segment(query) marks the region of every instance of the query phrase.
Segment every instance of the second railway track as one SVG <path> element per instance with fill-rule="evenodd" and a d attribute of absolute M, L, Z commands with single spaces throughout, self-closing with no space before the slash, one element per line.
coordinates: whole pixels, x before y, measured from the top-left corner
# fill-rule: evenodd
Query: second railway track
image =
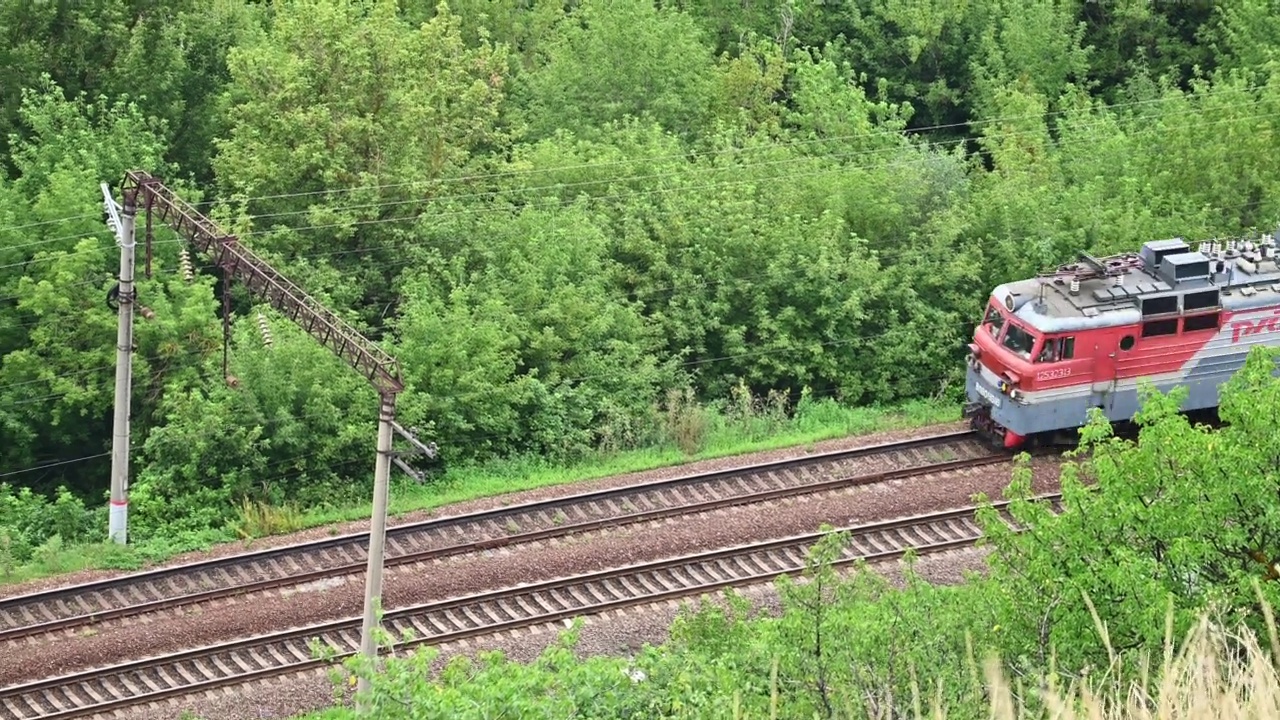
<path fill-rule="evenodd" d="M 487 592 L 387 612 L 382 625 L 394 636 L 414 636 L 398 647 L 447 643 L 506 630 L 717 591 L 726 587 L 757 584 L 804 569 L 808 550 L 822 533 L 812 533 Z M 172 654 L 30 683 L 0 691 L 0 720 L 64 719 L 100 713 L 315 668 L 359 651 L 361 618 L 351 618 Z M 970 546 L 983 536 L 972 507 L 846 528 L 851 539 L 836 565 L 895 559 L 910 549 L 922 554 Z M 311 651 L 314 642 L 332 651 L 330 658 L 316 658 Z M 1009 503 L 992 503 L 999 510 Z M 1041 498 L 1057 499 L 1056 493 Z"/>
<path fill-rule="evenodd" d="M 970 432 L 956 432 L 899 442 L 862 447 L 612 489 L 591 492 L 390 527 L 387 531 L 387 567 L 514 543 L 528 542 L 625 524 L 820 491 L 846 485 L 870 484 L 927 472 L 939 472 L 1006 461 L 1008 456 L 989 450 Z M 360 572 L 365 570 L 368 534 L 364 532 L 168 568 L 0 600 L 0 643 L 218 599 Z"/>

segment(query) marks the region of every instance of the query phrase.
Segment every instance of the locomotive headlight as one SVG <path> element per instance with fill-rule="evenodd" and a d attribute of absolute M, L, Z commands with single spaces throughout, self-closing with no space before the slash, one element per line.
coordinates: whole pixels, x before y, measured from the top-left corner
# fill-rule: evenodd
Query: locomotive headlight
<path fill-rule="evenodd" d="M 1009 382 L 1001 380 L 999 384 L 1000 391 L 1004 394 L 1011 394 L 1012 390 L 1012 386 Z"/>
<path fill-rule="evenodd" d="M 972 369 L 976 370 L 979 368 L 981 353 L 981 347 L 975 343 L 968 343 L 966 346 L 969 352 L 967 359 L 968 364 Z"/>

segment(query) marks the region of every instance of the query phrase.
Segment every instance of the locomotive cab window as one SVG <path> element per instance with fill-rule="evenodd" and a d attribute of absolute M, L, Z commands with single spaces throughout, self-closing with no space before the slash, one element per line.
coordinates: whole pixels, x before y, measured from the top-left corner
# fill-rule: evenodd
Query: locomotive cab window
<path fill-rule="evenodd" d="M 993 305 L 988 307 L 983 323 L 988 329 L 992 337 L 998 337 L 1004 322 L 1004 315 Z"/>
<path fill-rule="evenodd" d="M 1007 330 L 1003 343 L 1004 347 L 1018 354 L 1025 359 L 1030 359 L 1032 350 L 1036 342 L 1036 338 L 1022 328 L 1015 324 L 1010 323 Z"/>
<path fill-rule="evenodd" d="M 1037 359 L 1041 363 L 1049 363 L 1072 359 L 1074 351 L 1074 336 L 1068 337 L 1049 338 L 1045 340 L 1044 345 Z"/>

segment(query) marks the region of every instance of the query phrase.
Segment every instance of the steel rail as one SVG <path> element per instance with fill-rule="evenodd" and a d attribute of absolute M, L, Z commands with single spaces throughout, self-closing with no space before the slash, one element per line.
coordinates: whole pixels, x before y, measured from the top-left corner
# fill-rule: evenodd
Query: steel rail
<path fill-rule="evenodd" d="M 682 515 L 692 515 L 733 506 L 769 501 L 793 496 L 815 494 L 843 488 L 870 485 L 906 477 L 947 472 L 993 464 L 1007 460 L 1003 455 L 992 455 L 848 477 L 842 477 L 807 485 L 785 487 L 731 497 L 632 513 L 471 542 L 463 542 L 447 547 L 424 550 L 394 557 L 387 562 L 388 566 L 417 563 L 462 554 L 533 542 Z M 91 616 L 79 616 L 21 628 L 21 635 L 30 635 L 67 629 L 90 623 L 169 609 L 178 606 L 210 601 L 232 594 L 245 594 L 359 573 L 365 569 L 365 563 L 350 563 L 346 565 L 246 584 L 229 589 L 216 589 L 182 596 L 173 600 L 158 600 L 96 613 Z"/>
<path fill-rule="evenodd" d="M 126 576 L 0 599 L 0 620 L 7 620 L 8 627 L 0 629 L 0 643 L 233 596 L 270 590 L 363 571 L 366 563 L 358 551 L 367 551 L 368 532 L 362 532 L 137 573 Z M 656 482 L 587 492 L 482 511 L 427 520 L 387 528 L 389 543 L 415 535 L 456 529 L 460 541 L 453 545 L 422 551 L 389 555 L 385 564 L 392 566 L 517 543 L 534 541 L 613 526 L 820 491 L 834 486 L 871 484 L 916 474 L 945 471 L 971 465 L 999 462 L 1008 456 L 995 454 L 949 464 L 911 465 L 893 470 L 796 485 L 763 492 L 748 492 L 711 502 L 675 504 L 648 511 L 619 514 L 517 535 L 470 541 L 477 533 L 460 531 L 464 527 L 542 512 L 640 497 L 679 488 L 700 486 L 741 478 L 847 460 L 940 447 L 976 439 L 973 431 L 961 431 L 896 442 L 884 443 L 702 473 L 690 474 Z M 175 582 L 189 575 L 229 570 L 228 575 L 253 576 L 262 572 L 261 564 L 297 557 L 299 565 L 308 562 L 303 558 L 342 549 L 357 555 L 356 561 L 299 572 L 292 570 L 271 576 L 186 592 L 172 590 Z M 129 602 L 129 594 L 144 595 L 165 580 L 170 593 L 157 599 Z M 38 615 L 51 613 L 59 607 L 74 611 L 65 617 L 41 621 Z M 116 602 L 114 606 L 95 608 L 92 604 L 94 596 Z"/>
<path fill-rule="evenodd" d="M 429 644 L 439 644 L 577 617 L 708 593 L 732 586 L 754 585 L 805 569 L 805 551 L 826 534 L 819 532 L 753 543 L 481 593 L 390 611 L 383 616 L 383 624 L 393 628 L 418 630 L 422 635 L 397 645 L 397 650 Z M 54 720 L 101 713 L 324 666 L 359 652 L 359 616 L 28 683 L 0 691 L 0 718 L 20 720 L 37 717 Z M 971 546 L 984 536 L 974 520 L 977 506 L 836 529 L 850 534 L 850 542 L 834 567 L 896 559 L 913 550 L 920 555 Z M 332 655 L 320 659 L 306 653 L 313 639 L 326 638 Z M 1058 501 L 1061 493 L 1048 493 L 1032 499 Z M 1002 514 L 1011 502 L 991 503 Z"/>

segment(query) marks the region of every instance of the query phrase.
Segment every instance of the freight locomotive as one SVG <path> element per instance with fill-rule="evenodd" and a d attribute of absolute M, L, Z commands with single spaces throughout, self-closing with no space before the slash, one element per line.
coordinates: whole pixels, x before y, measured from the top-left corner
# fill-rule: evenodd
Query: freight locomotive
<path fill-rule="evenodd" d="M 1280 345 L 1280 277 L 1274 233 L 1258 239 L 1200 243 L 1196 252 L 1181 238 L 1146 242 L 1138 252 L 1097 259 L 1081 252 L 1079 262 L 1059 267 L 1055 272 L 1000 285 L 994 290 L 969 347 L 964 415 L 974 428 L 1005 449 L 1023 448 L 1045 440 L 1070 440 L 1086 421 L 1089 408 L 1099 408 L 1112 422 L 1130 420 L 1139 408 L 1138 385 L 1144 378 L 1165 392 L 1177 385 L 1189 388 L 1183 411 L 1218 407 L 1220 386 L 1242 367 L 1253 345 Z"/>

